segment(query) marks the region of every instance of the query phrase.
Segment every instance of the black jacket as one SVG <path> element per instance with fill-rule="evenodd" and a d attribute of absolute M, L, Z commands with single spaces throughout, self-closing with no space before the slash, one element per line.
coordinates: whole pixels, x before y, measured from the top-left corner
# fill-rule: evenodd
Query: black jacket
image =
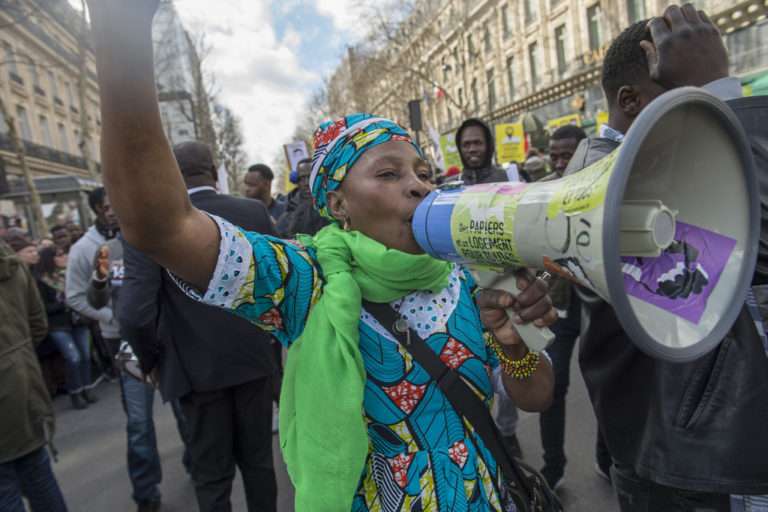
<path fill-rule="evenodd" d="M 38 277 L 36 280 L 39 292 L 47 313 L 49 330 L 71 330 L 73 326 L 73 319 L 71 310 L 67 305 L 63 296 L 51 286 Z"/>
<path fill-rule="evenodd" d="M 475 118 L 471 118 L 464 121 L 456 132 L 455 141 L 462 161 L 463 169 L 461 178 L 465 185 L 472 185 L 497 182 L 503 182 L 508 181 L 508 177 L 505 171 L 493 164 L 493 156 L 495 149 L 494 138 L 490 129 L 482 120 Z M 478 169 L 469 168 L 461 151 L 461 141 L 464 130 L 471 126 L 478 126 L 483 130 L 486 139 L 487 151 L 485 159 L 482 165 Z"/>
<path fill-rule="evenodd" d="M 651 358 L 636 348 L 622 328 L 612 307 L 593 295 L 580 294 L 584 300 L 579 362 L 603 434 L 612 457 L 620 464 L 631 467 L 642 478 L 672 487 L 698 491 L 737 494 L 768 494 L 768 357 L 749 314 L 745 307 L 724 341 L 711 353 L 691 363 L 668 363 Z M 589 163 L 599 160 L 617 145 L 601 140 L 581 143 L 580 149 L 587 149 L 587 154 L 578 153 L 574 158 Z M 768 167 L 759 170 L 768 175 Z"/>
<path fill-rule="evenodd" d="M 303 234 L 312 236 L 329 223 L 314 207 L 313 201 L 311 197 L 304 197 L 298 187 L 288 194 L 286 207 L 285 211 L 277 222 L 277 229 L 281 236 L 288 238 L 293 238 L 298 234 Z"/>
<path fill-rule="evenodd" d="M 159 368 L 161 392 L 165 401 L 178 398 L 188 393 L 218 390 L 273 375 L 277 372 L 277 363 L 271 347 L 271 337 L 245 320 L 225 311 L 199 303 L 187 297 L 172 280 L 165 270 L 126 242 L 124 251 L 125 273 L 118 313 L 124 336 L 131 344 L 145 372 L 155 367 Z M 237 198 L 206 190 L 191 194 L 192 204 L 202 210 L 219 216 L 250 231 L 274 235 L 274 226 L 265 207 L 260 201 Z"/>

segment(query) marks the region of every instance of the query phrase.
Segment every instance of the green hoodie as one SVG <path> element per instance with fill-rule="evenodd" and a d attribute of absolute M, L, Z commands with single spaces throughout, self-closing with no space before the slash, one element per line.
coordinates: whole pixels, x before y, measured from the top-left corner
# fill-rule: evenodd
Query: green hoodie
<path fill-rule="evenodd" d="M 47 317 L 34 280 L 29 271 L 16 257 L 10 248 L 0 240 L 0 418 L 0 463 L 4 463 L 28 454 L 46 444 L 53 429 L 53 411 L 50 397 L 44 382 L 34 347 L 45 337 L 47 332 Z"/>

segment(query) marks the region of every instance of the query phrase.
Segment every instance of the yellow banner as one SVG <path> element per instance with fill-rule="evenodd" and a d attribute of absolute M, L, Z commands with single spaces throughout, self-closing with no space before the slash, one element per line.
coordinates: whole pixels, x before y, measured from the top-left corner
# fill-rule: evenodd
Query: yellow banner
<path fill-rule="evenodd" d="M 525 135 L 522 123 L 508 123 L 495 125 L 496 150 L 497 162 L 502 163 L 521 162 L 525 161 Z"/>
<path fill-rule="evenodd" d="M 461 158 L 455 143 L 455 132 L 441 135 L 440 140 L 440 147 L 443 157 L 445 167 L 444 171 L 446 171 L 452 167 L 458 167 L 461 171 L 462 167 Z"/>
<path fill-rule="evenodd" d="M 608 123 L 609 116 L 607 112 L 603 111 L 598 111 L 596 115 L 595 122 L 596 120 L 596 133 L 598 133 L 599 134 L 601 126 Z"/>
<path fill-rule="evenodd" d="M 572 114 L 549 120 L 547 123 L 547 129 L 551 132 L 555 129 L 565 125 L 571 124 L 577 126 L 581 126 L 581 116 L 578 114 Z"/>

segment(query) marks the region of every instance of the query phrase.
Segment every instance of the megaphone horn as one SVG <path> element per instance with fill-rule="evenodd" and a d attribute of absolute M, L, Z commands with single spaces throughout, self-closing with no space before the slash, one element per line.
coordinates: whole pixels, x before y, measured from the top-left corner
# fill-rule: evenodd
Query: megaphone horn
<path fill-rule="evenodd" d="M 725 104 L 699 88 L 680 88 L 663 94 L 648 105 L 638 117 L 617 150 L 583 170 L 555 181 L 532 183 L 498 183 L 433 191 L 417 209 L 413 224 L 415 238 L 427 253 L 442 259 L 504 270 L 523 266 L 549 270 L 589 288 L 612 305 L 625 331 L 641 350 L 654 357 L 680 362 L 693 360 L 714 348 L 729 330 L 741 308 L 755 268 L 760 217 L 758 192 L 751 151 L 738 119 Z"/>

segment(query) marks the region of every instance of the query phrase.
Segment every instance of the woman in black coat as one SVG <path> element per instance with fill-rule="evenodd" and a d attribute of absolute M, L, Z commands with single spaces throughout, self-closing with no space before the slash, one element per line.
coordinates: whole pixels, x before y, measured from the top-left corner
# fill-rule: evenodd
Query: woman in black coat
<path fill-rule="evenodd" d="M 62 248 L 53 246 L 44 248 L 40 253 L 40 261 L 35 267 L 35 275 L 40 293 L 48 315 L 49 331 L 48 335 L 66 361 L 67 373 L 67 388 L 74 409 L 84 409 L 96 400 L 90 391 L 91 377 L 90 340 L 88 326 L 81 322 L 79 316 L 66 305 L 64 285 L 67 262 L 67 255 Z"/>

